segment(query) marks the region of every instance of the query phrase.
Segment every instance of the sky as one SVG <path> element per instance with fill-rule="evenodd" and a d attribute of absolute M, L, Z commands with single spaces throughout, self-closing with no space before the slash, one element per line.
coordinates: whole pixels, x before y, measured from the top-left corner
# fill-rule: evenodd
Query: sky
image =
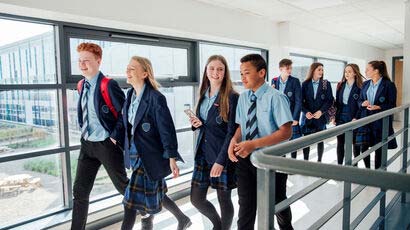
<path fill-rule="evenodd" d="M 53 26 L 41 24 L 34 23 L 30 23 L 18 21 L 14 21 L 2 19 L 0 19 L 0 28 L 3 28 L 0 32 L 0 47 L 5 45 L 25 39 L 31 37 L 48 32 L 53 30 Z"/>

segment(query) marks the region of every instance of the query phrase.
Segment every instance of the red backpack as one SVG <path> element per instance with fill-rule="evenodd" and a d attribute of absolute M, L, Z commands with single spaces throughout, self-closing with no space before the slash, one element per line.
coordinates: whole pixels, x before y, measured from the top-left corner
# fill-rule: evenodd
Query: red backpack
<path fill-rule="evenodd" d="M 117 120 L 118 114 L 118 113 L 112 103 L 111 99 L 109 95 L 108 86 L 109 82 L 111 79 L 104 76 L 103 76 L 101 80 L 100 89 L 100 91 L 102 95 L 104 101 L 113 115 Z M 80 95 L 83 88 L 83 86 L 85 79 L 81 79 L 77 84 L 77 90 Z"/>

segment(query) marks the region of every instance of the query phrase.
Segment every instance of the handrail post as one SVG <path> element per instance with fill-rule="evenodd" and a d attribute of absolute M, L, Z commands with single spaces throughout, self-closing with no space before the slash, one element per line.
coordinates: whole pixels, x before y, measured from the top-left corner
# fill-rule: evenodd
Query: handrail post
<path fill-rule="evenodd" d="M 276 175 L 275 171 L 266 169 L 267 170 L 257 168 L 257 191 L 258 223 L 258 230 L 273 230 L 274 228 L 275 201 L 275 187 Z"/>
<path fill-rule="evenodd" d="M 409 108 L 406 108 L 404 111 L 404 118 L 403 129 L 404 131 L 402 135 L 402 147 L 403 151 L 402 162 L 402 167 L 403 173 L 407 174 L 407 166 L 408 168 L 407 161 L 408 157 L 407 156 L 408 150 L 408 146 L 409 138 L 408 140 L 409 117 Z M 401 197 L 401 201 L 402 203 L 406 203 L 407 201 L 406 196 L 406 192 L 402 192 Z"/>
<path fill-rule="evenodd" d="M 350 221 L 351 201 L 351 183 L 347 182 L 344 182 L 343 209 L 343 222 L 342 229 L 345 230 L 349 230 L 350 228 Z M 353 130 L 349 130 L 344 133 L 345 137 L 344 150 L 345 148 L 345 165 L 347 166 L 351 166 L 352 162 L 352 152 L 353 134 Z"/>
<path fill-rule="evenodd" d="M 382 219 L 382 220 L 379 227 L 380 230 L 384 230 L 386 222 L 385 220 L 386 212 L 385 210 L 386 206 L 386 190 L 382 188 L 380 190 L 383 195 L 380 200 L 380 206 L 379 215 Z M 386 142 L 388 140 L 389 130 L 389 121 L 391 116 L 385 116 L 387 117 L 383 117 L 382 124 L 382 142 Z M 387 159 L 388 143 L 385 143 L 381 148 L 381 168 L 387 171 Z"/>

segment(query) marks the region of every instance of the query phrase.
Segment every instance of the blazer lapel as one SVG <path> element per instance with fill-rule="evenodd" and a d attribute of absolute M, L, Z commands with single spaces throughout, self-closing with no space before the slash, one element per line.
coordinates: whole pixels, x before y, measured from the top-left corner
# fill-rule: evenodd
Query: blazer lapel
<path fill-rule="evenodd" d="M 77 105 L 78 117 L 81 121 L 82 124 L 83 122 L 82 112 L 82 107 L 81 102 L 82 104 L 82 98 L 83 94 L 84 86 L 85 79 L 84 79 L 82 88 L 79 95 L 79 99 Z"/>
<path fill-rule="evenodd" d="M 316 99 L 318 99 L 319 98 L 321 93 L 322 93 L 323 85 L 324 80 L 323 82 L 323 80 L 319 80 L 319 83 L 318 88 L 316 94 Z"/>
<path fill-rule="evenodd" d="M 128 92 L 127 93 L 127 97 L 123 107 L 123 124 L 127 131 L 128 123 L 128 113 L 130 104 L 134 90 L 133 88 L 130 88 Z"/>
<path fill-rule="evenodd" d="M 368 81 L 366 85 L 364 82 L 361 92 L 363 92 L 365 96 L 365 100 L 368 100 L 367 96 L 367 92 L 371 83 L 370 81 L 372 80 L 368 80 L 369 82 Z"/>
<path fill-rule="evenodd" d="M 346 86 L 346 83 L 344 83 L 341 85 L 341 89 L 337 92 L 338 96 L 338 101 L 339 99 L 338 103 L 342 104 L 343 102 L 343 96 L 344 90 Z M 349 99 L 350 101 L 350 98 Z"/>
<path fill-rule="evenodd" d="M 100 90 L 101 78 L 102 80 L 103 75 L 100 71 L 95 88 L 94 95 L 94 103 L 95 111 L 97 115 L 97 117 L 100 117 L 99 102 L 101 99 L 102 101 L 102 96 Z"/>
<path fill-rule="evenodd" d="M 289 76 L 287 82 L 285 86 L 284 93 L 285 94 L 287 95 L 287 91 L 289 90 L 291 86 L 290 86 L 292 83 L 291 76 Z"/>
<path fill-rule="evenodd" d="M 312 82 L 308 82 L 307 84 L 308 90 L 307 94 L 310 98 L 311 96 L 311 98 L 313 101 L 315 97 L 314 92 L 313 86 Z"/>
<path fill-rule="evenodd" d="M 148 108 L 148 104 L 147 100 L 149 99 L 150 90 L 152 89 L 147 84 L 143 94 L 137 110 L 136 115 L 134 120 L 133 129 L 132 133 L 135 133 L 135 130 L 144 115 L 147 108 Z"/>
<path fill-rule="evenodd" d="M 350 92 L 348 100 L 348 104 L 350 104 L 353 98 L 353 96 L 355 93 L 356 92 L 356 88 L 358 88 L 355 82 L 352 86 L 352 88 Z"/>
<path fill-rule="evenodd" d="M 383 90 L 385 86 L 385 81 L 383 78 L 382 81 L 381 81 L 377 91 L 374 98 L 374 104 L 379 101 L 378 98 L 379 100 L 380 95 Z"/>
<path fill-rule="evenodd" d="M 208 112 L 207 118 L 205 122 L 206 123 L 208 123 L 212 117 L 213 118 L 217 116 L 214 115 L 212 115 L 218 111 L 217 108 L 218 108 L 219 104 L 219 102 L 220 94 L 218 93 L 217 97 L 215 99 L 214 103 L 211 107 Z M 216 106 L 217 104 L 218 106 Z"/>

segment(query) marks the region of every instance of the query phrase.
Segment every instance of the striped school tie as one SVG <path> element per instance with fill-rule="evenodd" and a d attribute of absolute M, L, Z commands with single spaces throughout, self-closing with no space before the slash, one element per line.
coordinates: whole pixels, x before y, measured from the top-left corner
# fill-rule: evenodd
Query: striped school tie
<path fill-rule="evenodd" d="M 88 110 L 88 94 L 90 87 L 90 83 L 86 81 L 84 83 L 84 89 L 82 98 L 81 102 L 82 106 L 82 114 L 83 122 L 81 136 L 84 140 L 87 140 L 89 135 L 89 131 Z"/>
<path fill-rule="evenodd" d="M 251 140 L 255 138 L 258 134 L 257 120 L 256 113 L 256 99 L 257 99 L 255 94 L 252 94 L 251 97 L 251 101 L 252 103 L 248 111 L 248 113 L 246 125 L 246 140 Z"/>

